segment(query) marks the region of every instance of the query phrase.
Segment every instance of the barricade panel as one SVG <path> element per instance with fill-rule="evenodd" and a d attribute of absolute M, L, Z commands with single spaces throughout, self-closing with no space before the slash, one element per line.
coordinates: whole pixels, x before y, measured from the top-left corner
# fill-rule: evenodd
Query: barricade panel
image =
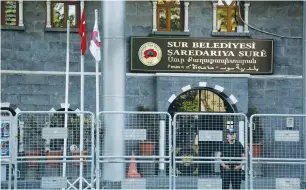
<path fill-rule="evenodd" d="M 13 143 L 14 132 L 13 127 L 17 127 L 14 124 L 14 119 L 11 113 L 11 112 L 5 110 L 1 110 L 0 123 L 1 129 L 0 134 L 1 140 L 0 138 L 1 144 L 1 174 L 1 189 L 9 189 L 13 188 L 12 179 L 12 171 L 14 162 L 12 154 L 13 155 L 12 151 L 14 150 L 14 141 Z"/>
<path fill-rule="evenodd" d="M 250 117 L 250 126 L 245 114 L 215 113 L 176 113 L 173 118 L 173 123 L 170 114 L 161 112 L 100 112 L 97 122 L 97 127 L 94 131 L 95 118 L 91 112 L 19 112 L 15 119 L 8 111 L 1 111 L 1 141 L 9 141 L 8 146 L 1 146 L 1 189 L 13 188 L 18 189 L 129 189 L 221 189 L 228 185 L 228 180 L 239 179 L 241 189 L 305 189 L 306 173 L 306 142 L 305 138 L 306 134 L 305 125 L 306 115 L 257 114 Z M 237 146 L 233 149 L 229 148 L 226 139 L 233 134 L 232 128 L 236 129 L 236 142 L 241 142 L 242 150 Z M 243 172 L 234 174 L 224 172 L 228 165 L 231 173 L 236 166 L 243 163 Z M 249 157 L 243 158 L 230 152 L 243 153 Z M 238 185 L 235 180 L 229 184 L 231 189 Z M 85 123 L 81 131 L 80 123 L 83 117 Z M 67 128 L 65 128 L 65 113 L 67 113 Z M 80 155 L 80 150 L 83 146 L 84 155 Z M 9 133 L 5 128 L 9 123 Z M 15 131 L 10 127 L 16 124 Z M 221 152 L 221 156 L 216 153 Z"/>
<path fill-rule="evenodd" d="M 174 136 L 173 140 L 174 148 L 174 165 L 173 167 L 175 175 L 173 184 L 175 189 L 219 189 L 232 187 L 233 188 L 248 188 L 247 181 L 248 176 L 247 148 L 247 117 L 243 114 L 219 113 L 176 113 L 174 116 Z M 234 140 L 229 142 L 227 138 Z"/>
<path fill-rule="evenodd" d="M 255 114 L 250 118 L 251 136 L 253 137 L 251 140 L 251 149 L 252 153 L 251 166 L 252 172 L 250 182 L 254 189 L 304 189 L 306 180 L 305 155 L 305 133 L 306 135 L 305 127 L 306 115 L 295 115 L 273 114 Z"/>
<path fill-rule="evenodd" d="M 100 176 L 97 181 L 97 189 L 107 188 L 131 189 L 131 187 L 138 189 L 167 189 L 171 188 L 171 156 L 170 152 L 171 146 L 171 117 L 168 113 L 152 112 L 100 112 L 99 117 L 99 122 L 100 126 L 96 134 L 98 141 L 95 143 L 98 145 L 97 168 L 97 172 Z"/>
<path fill-rule="evenodd" d="M 72 189 L 76 188 L 79 189 L 90 188 L 93 186 L 94 178 L 94 117 L 91 112 L 42 112 L 21 112 L 17 114 L 18 124 L 20 133 L 20 137 L 16 171 L 19 175 L 16 181 L 17 189 Z"/>

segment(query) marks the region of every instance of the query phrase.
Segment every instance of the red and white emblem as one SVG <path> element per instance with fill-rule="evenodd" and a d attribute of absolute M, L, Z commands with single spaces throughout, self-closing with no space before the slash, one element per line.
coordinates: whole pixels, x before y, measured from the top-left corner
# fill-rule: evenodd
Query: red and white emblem
<path fill-rule="evenodd" d="M 142 63 L 147 66 L 154 66 L 159 63 L 162 57 L 162 51 L 160 47 L 155 43 L 151 42 L 148 42 L 144 44 L 139 48 L 138 55 L 139 58 Z"/>
<path fill-rule="evenodd" d="M 96 30 L 92 32 L 91 41 L 93 41 L 94 42 L 96 46 L 100 48 L 101 44 L 98 31 L 97 32 Z"/>

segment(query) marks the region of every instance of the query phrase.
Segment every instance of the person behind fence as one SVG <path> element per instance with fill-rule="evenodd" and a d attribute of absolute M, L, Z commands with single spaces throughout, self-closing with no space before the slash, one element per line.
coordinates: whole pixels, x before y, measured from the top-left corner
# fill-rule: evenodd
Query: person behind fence
<path fill-rule="evenodd" d="M 239 141 L 236 141 L 236 132 L 234 128 L 231 128 L 226 130 L 227 135 L 227 139 L 226 141 L 221 143 L 218 149 L 218 153 L 219 161 L 221 161 L 221 167 L 222 189 L 229 189 L 230 185 L 231 182 L 232 186 L 232 189 L 240 189 L 240 187 L 242 179 L 242 168 L 243 164 L 241 163 L 242 159 L 227 159 L 222 161 L 221 157 L 240 157 L 240 158 L 245 156 L 244 151 L 244 149 L 242 145 Z M 224 162 L 227 161 L 229 162 Z"/>

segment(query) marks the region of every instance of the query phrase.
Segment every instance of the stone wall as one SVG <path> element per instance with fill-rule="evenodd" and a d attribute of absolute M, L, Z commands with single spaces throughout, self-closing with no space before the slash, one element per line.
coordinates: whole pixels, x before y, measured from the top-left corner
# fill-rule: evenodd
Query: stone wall
<path fill-rule="evenodd" d="M 50 110 L 51 108 L 60 109 L 60 104 L 65 102 L 65 76 L 61 76 L 23 75 L 3 75 L 1 78 L 2 85 L 1 92 L 3 102 L 10 102 L 13 106 L 18 107 L 22 110 L 32 111 L 43 110 Z M 95 76 L 86 76 L 85 78 L 86 84 L 84 88 L 84 92 L 85 100 L 84 109 L 90 111 L 95 111 Z M 69 81 L 69 100 L 70 108 L 74 110 L 78 108 L 80 109 L 80 77 L 70 76 Z"/>
<path fill-rule="evenodd" d="M 302 2 L 289 2 L 281 1 L 277 2 L 273 1 L 267 2 L 259 1 L 251 2 L 249 17 L 250 24 L 258 29 L 283 36 L 294 37 L 302 37 L 303 24 L 302 19 Z M 250 29 L 252 39 L 253 38 L 274 39 L 275 44 L 274 61 L 275 65 L 274 66 L 275 70 L 274 74 L 289 75 L 302 75 L 302 39 L 298 39 L 282 38 L 262 33 L 256 30 Z"/>
<path fill-rule="evenodd" d="M 294 114 L 298 114 L 302 113 L 302 78 L 287 78 L 273 79 L 257 78 L 255 79 L 249 79 L 249 107 L 256 107 L 260 113 L 271 113 L 286 114 L 290 113 Z"/>
<path fill-rule="evenodd" d="M 50 110 L 51 108 L 60 109 L 60 104 L 65 102 L 65 76 L 57 76 L 27 75 L 4 75 L 0 77 L 2 83 L 1 88 L 2 102 L 10 102 L 14 108 L 18 107 L 24 111 Z M 137 105 L 144 105 L 154 110 L 156 109 L 156 79 L 153 77 L 141 77 L 140 81 L 138 77 L 127 77 L 126 82 L 126 110 L 137 110 Z M 84 110 L 95 112 L 95 108 L 96 104 L 95 99 L 95 76 L 85 76 L 84 97 Z M 80 109 L 80 77 L 76 76 L 71 76 L 69 79 L 69 98 L 70 108 L 74 110 L 78 108 Z M 102 98 L 100 100 L 100 110 L 102 110 L 103 102 Z M 102 82 L 100 79 L 100 88 L 102 91 Z M 101 98 L 102 93 L 100 91 Z"/>
<path fill-rule="evenodd" d="M 250 29 L 252 39 L 253 38 L 274 39 L 274 75 L 302 75 L 302 39 L 293 39 L 296 37 L 302 37 L 303 24 L 302 21 L 302 2 L 284 2 L 286 1 L 272 2 L 255 1 L 251 2 L 249 18 L 250 24 L 258 29 L 283 36 L 287 36 L 289 38 L 282 38 L 262 33 L 256 30 Z M 294 77 L 274 78 L 253 78 L 249 79 L 249 107 L 256 107 L 262 113 L 302 113 L 302 81 L 301 77 Z"/>
<path fill-rule="evenodd" d="M 48 71 L 65 71 L 66 51 L 66 46 L 67 44 L 66 39 L 67 35 L 66 32 L 57 32 L 45 31 L 46 21 L 46 3 L 43 1 L 24 1 L 24 19 L 25 31 L 21 31 L 1 30 L 1 58 L 2 64 L 1 69 L 14 70 Z M 70 37 L 70 71 L 75 72 L 80 71 L 80 36 L 78 35 L 77 30 L 72 31 Z M 99 6 L 99 2 L 92 1 L 85 6 L 87 29 L 87 38 L 89 42 L 94 22 L 94 9 L 102 7 Z M 95 72 L 95 63 L 89 51 L 87 51 L 85 57 L 85 72 Z M 101 21 L 101 16 L 98 17 Z"/>

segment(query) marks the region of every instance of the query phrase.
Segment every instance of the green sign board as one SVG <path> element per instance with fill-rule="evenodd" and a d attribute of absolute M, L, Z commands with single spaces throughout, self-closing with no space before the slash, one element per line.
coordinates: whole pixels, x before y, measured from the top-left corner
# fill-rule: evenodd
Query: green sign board
<path fill-rule="evenodd" d="M 131 71 L 140 72 L 169 72 L 202 73 L 226 73 L 259 74 L 273 74 L 273 40 L 257 39 L 221 39 L 185 38 L 147 37 L 131 37 Z"/>

